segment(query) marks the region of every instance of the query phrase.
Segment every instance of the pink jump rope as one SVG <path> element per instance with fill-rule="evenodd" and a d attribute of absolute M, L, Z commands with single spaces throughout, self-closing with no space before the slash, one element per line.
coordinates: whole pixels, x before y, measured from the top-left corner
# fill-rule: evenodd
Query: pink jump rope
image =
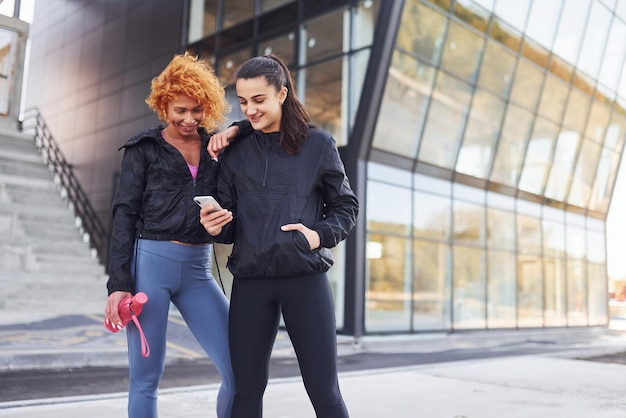
<path fill-rule="evenodd" d="M 150 354 L 150 349 L 138 319 L 138 317 L 142 311 L 144 305 L 148 300 L 148 296 L 143 292 L 139 292 L 131 297 L 127 297 L 121 300 L 118 308 L 118 312 L 122 322 L 122 328 L 124 327 L 132 320 L 135 324 L 140 334 L 142 350 L 142 356 L 147 358 Z M 105 321 L 104 326 L 110 331 L 115 333 L 120 330 Z"/>

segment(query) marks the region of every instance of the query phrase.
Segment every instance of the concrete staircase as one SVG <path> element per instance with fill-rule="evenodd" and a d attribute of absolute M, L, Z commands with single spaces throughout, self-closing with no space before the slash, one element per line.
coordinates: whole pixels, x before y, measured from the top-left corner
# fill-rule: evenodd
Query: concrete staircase
<path fill-rule="evenodd" d="M 106 272 L 81 234 L 78 222 L 62 195 L 36 147 L 34 137 L 16 132 L 1 131 L 0 139 L 0 325 L 33 322 L 62 315 L 83 314 L 103 315 L 106 298 Z"/>

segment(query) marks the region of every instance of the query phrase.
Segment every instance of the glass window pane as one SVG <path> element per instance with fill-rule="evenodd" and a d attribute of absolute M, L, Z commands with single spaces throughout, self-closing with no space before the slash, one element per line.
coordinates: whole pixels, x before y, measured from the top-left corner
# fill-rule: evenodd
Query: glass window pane
<path fill-rule="evenodd" d="M 376 234 L 369 234 L 367 242 L 367 272 L 365 302 L 366 306 L 365 313 L 365 327 L 368 332 L 383 331 L 408 331 L 410 327 L 411 305 L 411 276 L 411 240 L 395 236 Z"/>
<path fill-rule="evenodd" d="M 478 70 L 484 42 L 483 38 L 471 31 L 454 22 L 451 22 L 448 35 L 442 57 L 442 64 L 444 68 L 470 81 L 475 80 Z"/>
<path fill-rule="evenodd" d="M 453 246 L 453 325 L 454 329 L 476 329 L 485 328 L 486 324 L 486 300 L 485 277 L 486 272 L 485 255 L 485 250 L 462 246 Z"/>
<path fill-rule="evenodd" d="M 488 328 L 515 328 L 517 315 L 516 308 L 517 301 L 516 294 L 516 258 L 515 253 L 495 251 L 488 252 L 488 266 L 489 264 L 488 279 L 487 308 Z"/>
<path fill-rule="evenodd" d="M 393 186 L 372 181 L 368 181 L 367 200 L 366 210 L 367 212 L 367 230 L 405 235 L 410 235 L 412 218 L 411 191 L 405 188 Z"/>
<path fill-rule="evenodd" d="M 412 184 L 412 173 L 408 171 L 382 164 L 370 161 L 368 164 L 368 179 L 379 180 L 380 182 L 393 184 L 410 188 Z"/>
<path fill-rule="evenodd" d="M 348 77 L 349 85 L 348 90 L 348 94 L 350 94 L 350 101 L 347 106 L 349 114 L 348 128 L 349 132 L 353 129 L 356 116 L 359 107 L 359 103 L 364 85 L 364 81 L 370 56 L 370 49 L 364 49 L 349 56 L 350 62 L 350 71 Z"/>
<path fill-rule="evenodd" d="M 512 51 L 517 52 L 521 48 L 522 38 L 521 31 L 517 30 L 496 16 L 492 20 L 490 35 L 490 37 Z"/>
<path fill-rule="evenodd" d="M 495 182 L 511 186 L 516 187 L 521 170 L 527 142 L 529 138 L 534 117 L 531 113 L 517 106 L 509 105 L 507 109 L 494 164 L 491 175 L 491 180 Z"/>
<path fill-rule="evenodd" d="M 545 326 L 563 326 L 567 325 L 567 299 L 566 276 L 565 262 L 563 258 L 553 257 L 545 257 L 544 262 L 545 294 Z"/>
<path fill-rule="evenodd" d="M 452 196 L 452 183 L 449 181 L 425 175 L 418 173 L 414 173 L 414 189 L 425 191 L 434 194 L 445 196 Z"/>
<path fill-rule="evenodd" d="M 586 316 L 587 308 L 586 263 L 579 261 L 567 260 L 567 279 L 568 301 L 568 310 L 567 314 L 568 320 L 568 325 L 573 326 L 580 326 L 587 325 L 587 320 Z"/>
<path fill-rule="evenodd" d="M 605 137 L 605 133 L 609 123 L 610 115 L 610 108 L 602 102 L 594 101 L 591 106 L 591 109 L 587 123 L 586 130 L 586 137 L 600 144 L 602 144 Z"/>
<path fill-rule="evenodd" d="M 379 149 L 411 158 L 415 158 L 418 149 L 419 139 L 427 109 L 434 79 L 435 72 L 433 68 L 418 61 L 414 58 L 396 51 L 394 52 L 392 65 L 389 69 L 385 90 L 374 135 L 373 146 Z"/>
<path fill-rule="evenodd" d="M 606 131 L 606 137 L 604 141 L 604 146 L 611 149 L 617 153 L 621 153 L 626 135 L 626 116 L 623 111 L 615 107 L 612 116 L 611 121 Z"/>
<path fill-rule="evenodd" d="M 568 198 L 568 202 L 574 205 L 582 207 L 586 207 L 590 197 L 592 184 L 598 163 L 601 150 L 601 146 L 589 140 L 584 139 L 581 151 L 579 155 L 573 179 Z"/>
<path fill-rule="evenodd" d="M 218 70 L 218 74 L 221 82 L 226 86 L 234 85 L 235 83 L 234 75 L 239 66 L 242 64 L 252 56 L 250 49 L 246 48 L 222 57 L 220 57 Z M 237 101 L 237 109 L 239 105 Z"/>
<path fill-rule="evenodd" d="M 235 24 L 254 18 L 254 6 L 255 0 L 230 0 L 223 2 L 223 28 L 227 28 L 236 25 Z"/>
<path fill-rule="evenodd" d="M 518 252 L 524 254 L 530 254 L 541 255 L 542 245 L 541 223 L 540 219 L 532 216 L 518 214 L 517 219 Z"/>
<path fill-rule="evenodd" d="M 304 103 L 309 113 L 314 124 L 320 128 L 326 130 L 333 136 L 336 141 L 338 146 L 346 145 L 346 138 L 342 129 L 343 113 L 343 108 L 342 103 L 343 97 L 343 65 L 345 58 L 339 58 L 309 67 L 303 70 L 306 75 L 306 90 Z"/>
<path fill-rule="evenodd" d="M 561 19 L 558 28 L 554 44 L 553 51 L 567 62 L 576 63 L 583 34 L 582 28 L 584 28 L 590 8 L 591 0 L 565 0 L 561 14 Z"/>
<path fill-rule="evenodd" d="M 569 93 L 568 85 L 560 78 L 549 74 L 546 78 L 538 110 L 539 115 L 559 124 L 561 122 Z"/>
<path fill-rule="evenodd" d="M 441 52 L 445 31 L 447 24 L 447 20 L 443 14 L 430 7 L 425 6 L 417 0 L 407 0 L 404 6 L 403 13 L 397 37 L 396 47 L 402 50 L 411 52 L 434 64 L 438 62 Z"/>
<path fill-rule="evenodd" d="M 518 305 L 518 327 L 539 327 L 543 325 L 543 298 L 544 296 L 543 287 L 542 261 L 539 255 L 529 255 L 520 253 L 518 256 Z"/>
<path fill-rule="evenodd" d="M 591 99 L 588 95 L 577 89 L 572 89 L 568 102 L 567 108 L 564 120 L 565 125 L 582 133 L 586 121 L 589 108 L 591 104 Z"/>
<path fill-rule="evenodd" d="M 598 211 L 604 213 L 608 213 L 610 202 L 611 204 L 611 194 L 613 191 L 613 186 L 618 175 L 620 155 L 604 148 L 603 147 L 596 175 L 589 205 L 590 210 Z"/>
<path fill-rule="evenodd" d="M 598 75 L 604 49 L 598 46 L 605 45 L 608 33 L 609 25 L 606 23 L 611 21 L 611 12 L 597 2 L 593 2 L 590 14 L 587 23 L 579 58 L 576 66 L 592 78 L 596 79 Z"/>
<path fill-rule="evenodd" d="M 485 206 L 454 200 L 453 205 L 454 214 L 453 221 L 453 238 L 455 243 L 473 244 L 480 245 L 484 245 L 485 241 Z"/>
<path fill-rule="evenodd" d="M 531 1 L 529 0 L 520 0 L 518 1 L 497 1 L 495 5 L 495 14 L 519 31 L 524 32 Z"/>
<path fill-rule="evenodd" d="M 588 278 L 588 325 L 605 325 L 609 322 L 608 305 L 606 301 L 606 296 L 608 293 L 608 289 L 606 273 L 606 265 L 602 264 L 594 264 L 590 263 L 587 268 Z"/>
<path fill-rule="evenodd" d="M 306 52 L 306 63 L 314 62 L 333 55 L 340 54 L 343 50 L 344 16 L 344 9 L 340 9 L 336 11 L 325 15 L 319 18 L 311 20 L 304 25 L 303 33 L 305 41 L 304 47 Z"/>
<path fill-rule="evenodd" d="M 418 331 L 444 329 L 450 329 L 450 259 L 450 246 L 442 243 L 415 240 L 413 252 L 414 268 L 414 288 L 413 299 L 414 303 L 413 314 L 413 330 Z"/>
<path fill-rule="evenodd" d="M 462 21 L 466 22 L 466 23 L 482 33 L 486 33 L 489 25 L 490 14 L 482 8 L 477 6 L 471 1 L 457 1 L 455 2 L 453 14 Z"/>
<path fill-rule="evenodd" d="M 539 194 L 543 192 L 548 169 L 552 163 L 554 144 L 559 129 L 556 125 L 541 118 L 537 118 L 528 147 L 527 153 L 519 183 L 519 188 L 532 193 Z"/>
<path fill-rule="evenodd" d="M 472 106 L 464 137 L 461 146 L 456 167 L 457 171 L 479 178 L 487 178 L 489 173 L 504 111 L 504 101 L 493 95 L 483 90 L 479 90 L 475 93 Z"/>
<path fill-rule="evenodd" d="M 419 160 L 443 167 L 452 169 L 455 164 L 458 147 L 470 99 L 471 86 L 442 72 L 439 72 L 433 97 L 433 101 L 430 108 L 422 141 L 419 152 Z"/>
<path fill-rule="evenodd" d="M 217 5 L 217 0 L 191 0 L 189 6 L 189 20 L 188 43 L 192 43 L 197 41 L 208 35 L 215 33 L 217 29 L 216 25 Z"/>
<path fill-rule="evenodd" d="M 419 237 L 444 241 L 448 241 L 450 237 L 451 219 L 451 198 L 416 191 L 414 194 L 414 199 L 413 232 L 415 237 Z"/>
<path fill-rule="evenodd" d="M 537 106 L 544 75 L 542 71 L 534 64 L 524 59 L 519 60 L 511 95 L 511 100 L 525 107 L 529 110 L 534 111 Z"/>
<path fill-rule="evenodd" d="M 295 33 L 293 30 L 292 32 L 270 39 L 263 41 L 259 43 L 259 53 L 262 55 L 267 55 L 271 53 L 279 56 L 284 61 L 287 66 L 291 66 L 296 63 L 295 56 Z"/>
<path fill-rule="evenodd" d="M 351 45 L 351 49 L 355 50 L 372 45 L 376 22 L 376 21 L 380 7 L 381 0 L 374 0 L 372 1 L 362 1 L 358 2 L 356 7 L 352 9 Z"/>
<path fill-rule="evenodd" d="M 587 230 L 587 261 L 591 263 L 602 264 L 606 263 L 606 258 L 605 233 L 602 231 L 597 231 Z"/>
<path fill-rule="evenodd" d="M 610 33 L 607 43 L 602 64 L 600 68 L 600 72 L 598 81 L 608 88 L 611 91 L 616 91 L 618 87 L 619 78 L 623 69 L 623 65 L 626 53 L 626 42 L 623 41 L 626 39 L 626 24 L 618 19 L 613 19 L 611 25 Z"/>
<path fill-rule="evenodd" d="M 560 201 L 564 201 L 572 178 L 575 158 L 581 138 L 577 133 L 570 131 L 561 131 L 557 140 L 557 147 L 554 156 L 545 192 L 545 196 Z"/>
<path fill-rule="evenodd" d="M 546 220 L 544 219 L 542 223 L 543 229 L 543 251 L 544 255 L 552 257 L 563 258 L 565 254 L 565 227 L 563 222 L 558 222 L 554 220 Z"/>
<path fill-rule="evenodd" d="M 556 29 L 562 1 L 557 0 L 555 1 L 544 2 L 535 1 L 533 2 L 525 31 L 527 36 L 529 36 L 543 46 L 551 49 Z"/>
<path fill-rule="evenodd" d="M 261 9 L 262 13 L 266 12 L 279 7 L 288 3 L 295 1 L 296 0 L 261 0 Z"/>
<path fill-rule="evenodd" d="M 510 211 L 488 208 L 487 213 L 488 218 L 487 223 L 487 247 L 491 249 L 499 249 L 512 251 L 516 250 L 515 214 Z"/>
<path fill-rule="evenodd" d="M 478 80 L 478 85 L 483 88 L 490 90 L 504 97 L 508 96 L 510 90 L 513 77 L 513 73 L 515 66 L 515 57 L 497 44 L 489 41 L 486 48 Z"/>

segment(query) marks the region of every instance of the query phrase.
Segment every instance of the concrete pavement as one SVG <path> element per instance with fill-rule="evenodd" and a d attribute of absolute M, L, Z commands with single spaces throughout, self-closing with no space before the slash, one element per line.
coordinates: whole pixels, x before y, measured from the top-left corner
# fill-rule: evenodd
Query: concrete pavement
<path fill-rule="evenodd" d="M 626 414 L 625 380 L 626 366 L 578 359 L 626 351 L 626 338 L 623 333 L 600 328 L 574 328 L 557 330 L 494 331 L 428 335 L 366 337 L 357 341 L 340 335 L 338 347 L 340 364 L 349 364 L 357 355 L 372 354 L 388 362 L 407 354 L 422 355 L 428 359 L 428 364 L 381 368 L 382 363 L 366 369 L 340 372 L 340 384 L 352 418 L 412 417 L 445 418 L 506 418 L 510 417 L 625 418 Z M 78 367 L 89 365 L 123 365 L 125 361 L 124 335 L 102 332 L 101 317 L 87 315 L 27 324 L 0 326 L 0 370 L 28 370 L 45 367 Z M 62 397 L 0 402 L 0 417 L 29 418 L 51 417 L 68 418 L 88 416 L 92 418 L 126 417 L 126 392 L 75 397 L 70 393 Z M 160 390 L 159 399 L 160 418 L 214 417 L 217 384 Z M 300 377 L 271 379 L 265 397 L 265 418 L 315 418 Z M 174 314 L 170 320 L 171 340 L 168 349 L 168 362 L 196 357 L 202 354 L 176 325 L 178 320 Z M 275 347 L 273 358 L 294 359 L 294 354 L 287 336 L 281 331 Z M 460 361 L 450 353 L 470 353 L 473 358 Z"/>

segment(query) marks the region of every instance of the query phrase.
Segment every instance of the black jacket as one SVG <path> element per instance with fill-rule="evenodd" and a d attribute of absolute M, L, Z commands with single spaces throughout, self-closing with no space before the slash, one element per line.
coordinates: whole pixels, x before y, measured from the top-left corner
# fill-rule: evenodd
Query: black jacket
<path fill-rule="evenodd" d="M 333 263 L 330 249 L 347 237 L 354 227 L 359 208 L 358 200 L 351 189 L 334 140 L 328 133 L 312 127 L 309 137 L 305 140 L 298 155 L 289 155 L 279 144 L 279 133 L 265 134 L 256 130 L 249 136 L 231 144 L 223 153 L 218 178 L 218 201 L 234 213 L 234 221 L 226 225 L 214 241 L 235 244 L 227 265 L 235 277 L 288 277 L 328 271 Z M 304 235 L 298 231 L 283 232 L 279 227 L 291 223 L 301 223 L 319 233 L 322 246 L 312 251 Z"/>
<path fill-rule="evenodd" d="M 109 259 L 109 279 L 107 285 L 109 294 L 115 291 L 134 291 L 130 273 L 131 262 L 135 240 L 139 238 L 155 240 L 174 240 L 194 244 L 208 243 L 213 240 L 199 222 L 199 206 L 192 200 L 195 195 L 215 195 L 218 169 L 218 163 L 212 160 L 207 152 L 202 152 L 197 177 L 194 181 L 182 154 L 178 150 L 163 139 L 161 132 L 164 127 L 160 126 L 143 131 L 129 140 L 120 149 L 124 149 L 119 185 L 114 197 L 113 206 L 112 232 Z M 202 127 L 199 131 L 202 139 L 202 150 L 206 149 L 210 135 Z"/>

